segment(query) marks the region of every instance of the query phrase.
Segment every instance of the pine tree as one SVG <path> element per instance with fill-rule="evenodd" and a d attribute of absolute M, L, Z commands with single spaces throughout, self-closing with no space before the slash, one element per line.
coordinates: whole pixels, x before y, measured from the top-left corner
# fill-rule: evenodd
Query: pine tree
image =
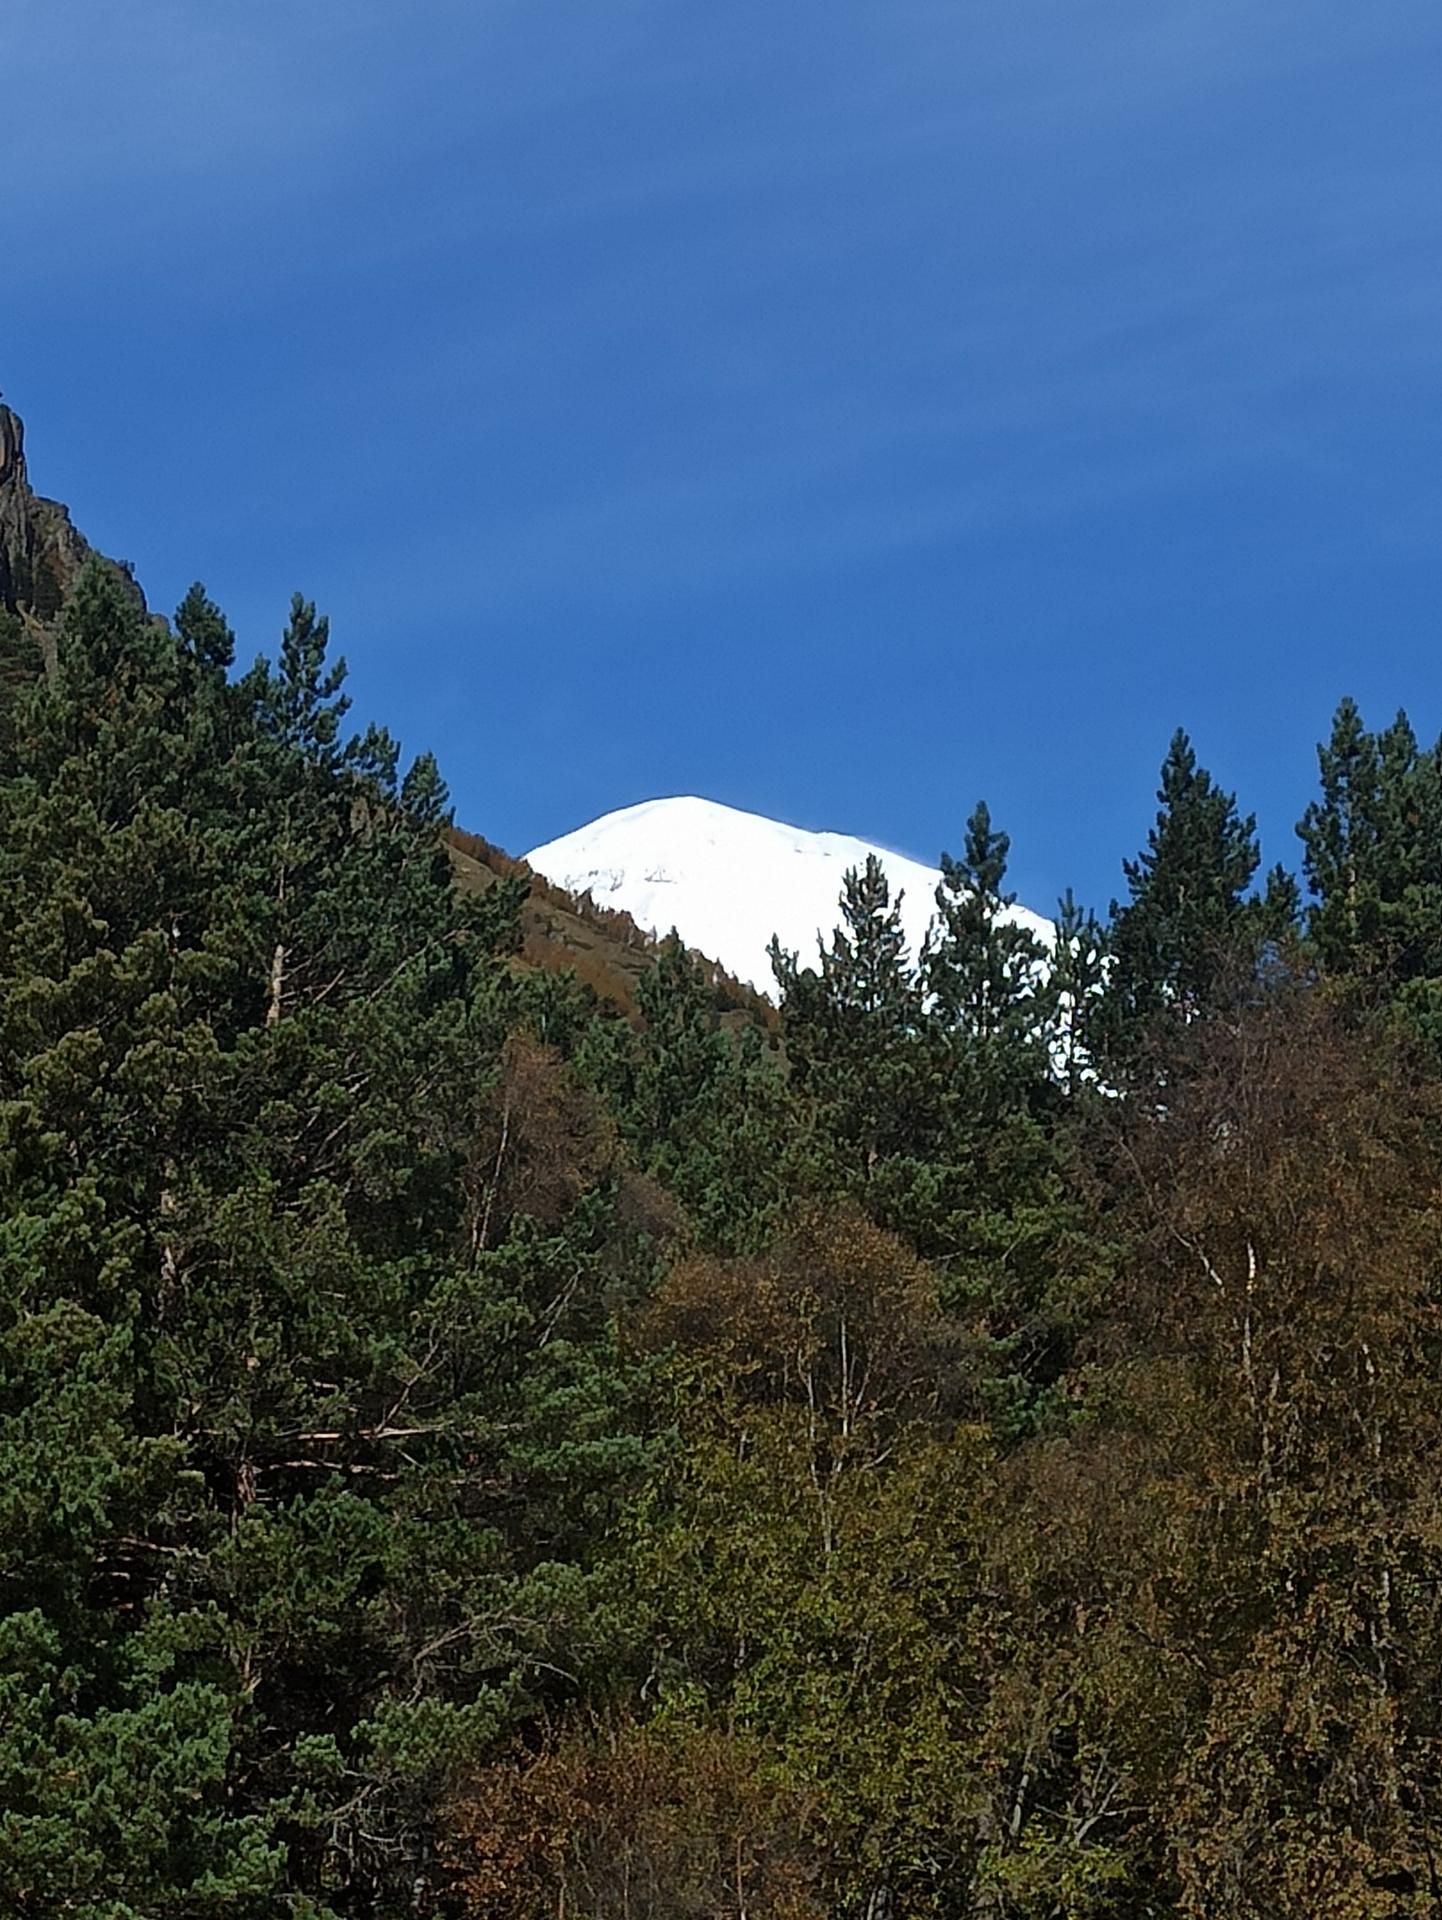
<path fill-rule="evenodd" d="M 943 855 L 936 916 L 923 963 L 930 1081 L 938 1090 L 939 1123 L 923 1175 L 913 1179 L 904 1210 L 895 1207 L 889 1219 L 941 1268 L 943 1300 L 976 1339 L 980 1389 L 999 1435 L 1015 1439 L 1045 1418 L 1048 1399 L 1089 1307 L 1088 1252 L 1069 1178 L 1064 1087 L 1057 1072 L 1063 1006 L 1061 978 L 1043 941 L 1010 914 L 1016 899 L 1005 887 L 1009 842 L 981 803 L 968 821 L 962 859 Z"/>
<path fill-rule="evenodd" d="M 1010 837 L 992 829 L 989 808 L 981 801 L 968 820 L 962 859 L 941 856 L 942 879 L 936 891 L 937 918 L 922 960 L 922 977 L 928 1000 L 928 1024 L 943 1043 L 952 1106 L 965 1111 L 967 1125 L 985 1128 L 1022 1103 L 1046 1079 L 1047 1041 L 1055 999 L 1044 946 L 1025 925 L 1009 917 L 1016 896 L 1004 889 Z"/>
<path fill-rule="evenodd" d="M 636 988 L 641 1025 L 612 1056 L 611 1087 L 620 1104 L 623 1126 L 643 1167 L 680 1203 L 702 1244 L 716 1251 L 738 1251 L 759 1245 L 794 1192 L 799 1175 L 796 1111 L 774 1057 L 754 1022 L 735 1032 L 723 1029 L 701 964 L 673 932 Z"/>
<path fill-rule="evenodd" d="M 453 895 L 439 831 L 445 794 L 426 760 L 404 779 L 385 735 L 343 736 L 343 695 L 314 610 L 298 602 L 279 662 L 229 684 L 224 623 L 197 592 L 168 634 L 92 571 L 66 611 L 55 679 L 27 689 L 0 774 L 0 1476 L 6 1489 L 0 1631 L 12 1655 L 0 1733 L 0 1907 L 26 1912 L 37 1887 L 85 1918 L 318 1915 L 337 1886 L 344 1912 L 405 1912 L 426 1888 L 436 1801 L 446 1781 L 542 1693 L 586 1607 L 587 1563 L 642 1449 L 627 1410 L 634 1374 L 616 1348 L 606 1304 L 612 1236 L 605 1170 L 588 1172 L 564 1208 L 540 1221 L 511 1206 L 502 1234 L 473 1232 L 470 1204 L 496 1154 L 485 1130 L 515 1001 L 508 966 L 520 890 L 500 885 L 475 903 Z"/>
<path fill-rule="evenodd" d="M 1380 734 L 1369 734 L 1353 701 L 1341 702 L 1328 744 L 1318 749 L 1322 796 L 1308 807 L 1297 830 L 1304 844 L 1304 867 L 1312 898 L 1307 918 L 1308 936 L 1319 963 L 1329 974 L 1360 987 L 1372 1001 L 1390 1002 L 1434 1046 L 1442 1043 L 1442 752 L 1422 749 L 1404 713 Z"/>
<path fill-rule="evenodd" d="M 1073 1101 L 1095 1080 L 1095 1045 L 1094 1032 L 1106 985 L 1106 934 L 1093 912 L 1080 908 L 1069 887 L 1059 902 L 1050 965 L 1053 1000 L 1050 1051 L 1059 1081 Z"/>
<path fill-rule="evenodd" d="M 235 655 L 235 638 L 219 608 L 209 600 L 201 583 L 195 583 L 176 610 L 175 627 L 183 650 L 202 672 L 227 672 L 233 664 Z"/>
<path fill-rule="evenodd" d="M 1186 1019 L 1207 1009 L 1254 975 L 1264 947 L 1285 937 L 1295 911 L 1296 889 L 1280 868 L 1272 876 L 1261 900 L 1250 891 L 1260 860 L 1253 816 L 1240 816 L 1234 796 L 1219 787 L 1199 764 L 1187 735 L 1178 729 L 1162 766 L 1157 817 L 1139 859 L 1122 863 L 1131 898 L 1125 905 L 1112 902 L 1105 1021 L 1114 1066 L 1164 1015 Z"/>
<path fill-rule="evenodd" d="M 922 1038 L 922 991 L 910 960 L 900 914 L 900 897 L 893 903 L 885 870 L 874 855 L 845 874 L 840 902 L 841 920 L 829 943 L 819 943 L 818 968 L 804 968 L 773 939 L 770 951 L 779 993 L 788 1061 L 796 1090 L 817 1103 L 825 1130 L 836 1149 L 844 1179 L 865 1182 L 890 1158 L 910 1155 L 924 1143 L 934 1100 Z"/>

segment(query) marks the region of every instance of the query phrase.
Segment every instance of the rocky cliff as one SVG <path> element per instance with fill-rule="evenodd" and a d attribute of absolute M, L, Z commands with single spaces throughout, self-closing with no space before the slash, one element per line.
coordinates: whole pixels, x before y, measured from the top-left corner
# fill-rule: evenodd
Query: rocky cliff
<path fill-rule="evenodd" d="M 7 406 L 0 403 L 0 608 L 45 623 L 55 619 L 92 549 L 72 523 L 68 510 L 61 504 L 35 494 L 28 481 L 22 420 Z M 125 566 L 107 561 L 142 606 L 144 596 Z"/>

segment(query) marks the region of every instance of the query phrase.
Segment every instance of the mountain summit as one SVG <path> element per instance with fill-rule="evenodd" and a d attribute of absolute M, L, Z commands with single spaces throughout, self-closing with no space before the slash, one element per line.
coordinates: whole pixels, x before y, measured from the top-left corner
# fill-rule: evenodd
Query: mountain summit
<path fill-rule="evenodd" d="M 589 893 L 597 905 L 622 909 L 642 926 L 663 934 L 674 927 L 687 945 L 718 961 L 737 978 L 767 992 L 773 986 L 767 950 L 773 932 L 806 963 L 814 963 L 818 937 L 827 938 L 839 921 L 838 904 L 844 873 L 873 855 L 883 864 L 895 900 L 900 893 L 902 916 L 913 958 L 931 922 L 940 871 L 851 835 L 811 831 L 698 797 L 675 797 L 644 802 L 606 815 L 526 855 L 536 873 L 576 894 Z M 1010 916 L 1049 942 L 1051 922 L 1018 906 Z"/>

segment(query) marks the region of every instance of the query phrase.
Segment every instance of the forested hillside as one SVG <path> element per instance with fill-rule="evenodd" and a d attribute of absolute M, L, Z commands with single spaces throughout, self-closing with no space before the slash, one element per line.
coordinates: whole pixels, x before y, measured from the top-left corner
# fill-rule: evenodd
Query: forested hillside
<path fill-rule="evenodd" d="M 223 615 L 197 587 L 167 624 L 152 619 L 125 573 L 81 552 L 49 604 L 8 589 L 0 644 L 0 1913 L 85 1920 L 1184 1920 L 1381 1920 L 1442 1911 L 1442 765 L 1401 719 L 1378 734 L 1344 701 L 1301 830 L 1302 877 L 1260 876 L 1255 829 L 1177 735 L 1164 760 L 1156 821 L 1103 922 L 1064 902 L 1052 961 L 1005 912 L 1007 841 L 981 805 L 959 823 L 931 947 L 908 954 L 879 869 L 849 875 L 836 940 L 819 964 L 777 950 L 778 1015 L 674 948 L 647 951 L 622 995 L 538 954 L 529 876 L 453 832 L 440 771 L 375 729 L 352 733 L 323 617 L 297 597 L 276 658 L 243 670 Z"/>

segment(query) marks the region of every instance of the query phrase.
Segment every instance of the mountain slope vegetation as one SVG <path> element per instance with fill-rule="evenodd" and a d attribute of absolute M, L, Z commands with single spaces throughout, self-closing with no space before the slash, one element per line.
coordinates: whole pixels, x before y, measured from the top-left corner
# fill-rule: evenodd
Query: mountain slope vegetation
<path fill-rule="evenodd" d="M 1307 901 L 1282 873 L 1258 886 L 1254 828 L 1179 735 L 1165 758 L 1156 823 L 1105 923 L 1065 902 L 1047 966 L 1009 909 L 1006 837 L 978 806 L 942 868 L 936 939 L 913 960 L 879 864 L 846 875 L 836 935 L 814 966 L 777 947 L 779 1008 L 754 1001 L 686 950 L 592 915 L 454 826 L 437 766 L 351 728 L 324 618 L 297 596 L 276 658 L 240 672 L 224 614 L 196 587 L 168 623 L 152 618 L 125 572 L 83 552 L 52 605 L 9 587 L 0 638 L 0 1912 L 49 1920 L 743 1920 L 1384 1920 L 1435 1913 L 1442 1894 L 1442 1363 L 1441 759 L 1402 722 L 1377 735 L 1344 703 L 1302 831 Z"/>

